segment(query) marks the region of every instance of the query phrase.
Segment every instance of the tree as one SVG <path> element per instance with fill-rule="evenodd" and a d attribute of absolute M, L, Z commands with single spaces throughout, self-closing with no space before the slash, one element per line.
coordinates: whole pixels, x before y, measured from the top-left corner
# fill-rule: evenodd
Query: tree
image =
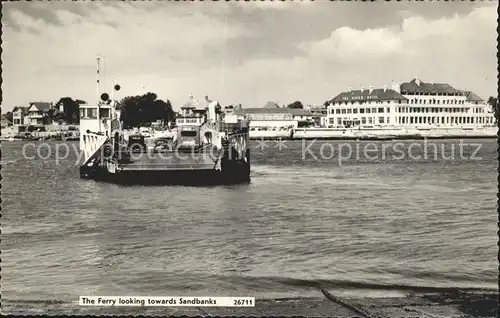
<path fill-rule="evenodd" d="M 158 99 L 155 93 L 149 92 L 143 95 L 130 96 L 123 98 L 120 102 L 118 108 L 121 112 L 121 120 L 126 128 L 148 125 L 152 122 L 158 120 L 162 120 L 164 123 L 175 120 L 175 114 L 172 108 L 172 106 L 169 100 L 165 101 Z"/>
<path fill-rule="evenodd" d="M 287 106 L 287 108 L 303 109 L 304 108 L 302 103 L 300 101 L 296 101 L 292 103 Z"/>
<path fill-rule="evenodd" d="M 74 100 L 70 97 L 63 97 L 59 99 L 59 100 L 55 105 L 58 109 L 62 104 L 63 108 L 64 118 L 60 118 L 63 116 L 58 116 L 57 120 L 64 119 L 67 123 L 72 124 L 78 124 L 79 122 L 79 105 L 81 104 L 85 104 L 86 102 L 78 99 Z M 55 115 L 54 112 L 53 115 Z"/>
<path fill-rule="evenodd" d="M 489 103 L 492 107 L 494 112 L 495 119 L 496 117 L 497 122 L 499 122 L 500 113 L 498 108 L 499 108 L 497 100 L 497 98 L 495 97 L 490 96 L 488 99 L 488 105 Z"/>
<path fill-rule="evenodd" d="M 55 108 L 52 108 L 47 111 L 47 115 L 48 117 L 49 123 L 52 123 L 54 119 L 54 116 L 57 111 Z"/>
<path fill-rule="evenodd" d="M 11 122 L 13 122 L 13 113 L 10 111 L 6 113 L 4 117 Z"/>

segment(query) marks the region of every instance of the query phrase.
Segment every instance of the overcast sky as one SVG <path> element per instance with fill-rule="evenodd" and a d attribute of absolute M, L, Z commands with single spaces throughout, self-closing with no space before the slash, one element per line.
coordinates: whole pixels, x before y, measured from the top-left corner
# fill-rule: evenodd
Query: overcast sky
<path fill-rule="evenodd" d="M 204 2 L 101 3 L 90 2 L 17 2 L 3 3 L 3 92 L 2 113 L 33 101 L 57 101 L 60 97 L 68 96 L 94 103 L 96 99 L 96 55 L 102 55 L 101 90 L 109 92 L 113 78 L 123 87 L 117 97 L 153 92 L 163 99 L 170 99 L 177 109 L 191 92 L 200 99 L 206 94 L 223 104 L 242 103 L 244 107 L 261 107 L 269 100 L 284 104 L 299 100 L 306 104 L 320 104 L 348 88 L 390 85 L 392 80 L 407 81 L 417 77 L 426 82 L 444 82 L 460 89 L 472 90 L 484 98 L 496 94 L 497 65 L 496 60 L 496 3 L 459 2 L 377 3 L 280 2 Z"/>

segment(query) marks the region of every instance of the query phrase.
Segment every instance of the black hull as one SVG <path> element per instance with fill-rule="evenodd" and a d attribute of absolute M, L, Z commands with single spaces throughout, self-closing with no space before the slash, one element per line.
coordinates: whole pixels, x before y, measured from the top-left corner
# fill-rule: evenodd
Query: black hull
<path fill-rule="evenodd" d="M 224 162 L 222 171 L 211 169 L 187 170 L 152 170 L 122 171 L 115 173 L 109 173 L 105 167 L 80 167 L 80 177 L 84 179 L 92 179 L 98 181 L 107 182 L 124 185 L 175 185 L 198 186 L 208 186 L 250 183 L 250 164 L 241 162 Z"/>
<path fill-rule="evenodd" d="M 174 157 L 175 161 L 171 159 L 151 158 L 147 156 L 136 159 L 129 163 L 122 163 L 123 170 L 118 165 L 115 173 L 108 172 L 106 159 L 101 161 L 101 157 L 97 157 L 93 166 L 80 166 L 80 177 L 84 179 L 89 179 L 125 185 L 177 185 L 200 186 L 225 185 L 232 184 L 242 184 L 250 182 L 250 150 L 247 148 L 244 158 L 236 159 L 232 159 L 227 155 L 220 158 L 220 170 L 215 169 L 216 164 L 212 161 L 206 160 L 202 157 L 185 158 L 181 159 Z"/>

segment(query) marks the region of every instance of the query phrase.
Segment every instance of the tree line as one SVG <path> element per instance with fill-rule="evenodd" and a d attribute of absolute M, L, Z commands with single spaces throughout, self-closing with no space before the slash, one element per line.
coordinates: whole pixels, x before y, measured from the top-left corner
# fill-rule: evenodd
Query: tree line
<path fill-rule="evenodd" d="M 121 112 L 121 116 L 120 120 L 122 121 L 125 128 L 144 126 L 148 125 L 152 122 L 159 120 L 164 124 L 175 121 L 175 113 L 169 100 L 165 101 L 158 99 L 155 93 L 149 92 L 143 95 L 129 96 L 124 98 L 119 102 L 117 107 Z"/>
<path fill-rule="evenodd" d="M 497 123 L 500 122 L 499 120 L 500 114 L 498 102 L 497 98 L 495 97 L 490 96 L 487 102 L 492 106 L 495 118 L 496 118 Z"/>
<path fill-rule="evenodd" d="M 117 109 L 121 110 L 121 119 L 125 127 L 134 127 L 146 125 L 154 121 L 160 120 L 165 124 L 169 122 L 175 121 L 175 113 L 169 100 L 165 101 L 158 99 L 156 94 L 150 92 L 143 95 L 132 96 L 128 96 L 122 99 L 118 102 Z M 79 106 L 87 103 L 79 99 L 74 99 L 70 97 L 62 97 L 53 105 L 55 106 L 44 113 L 48 122 L 55 122 L 71 124 L 79 124 Z M 12 122 L 13 120 L 13 113 L 17 111 L 20 107 L 14 107 L 14 109 L 5 114 L 5 118 Z M 64 111 L 59 111 L 61 105 Z"/>
<path fill-rule="evenodd" d="M 121 120 L 126 128 L 142 126 L 147 125 L 152 122 L 159 120 L 164 124 L 175 121 L 175 113 L 169 100 L 164 101 L 158 98 L 155 93 L 149 92 L 143 95 L 129 96 L 122 99 L 118 102 L 117 109 L 121 110 Z M 79 124 L 79 106 L 87 102 L 69 97 L 62 97 L 55 103 L 55 107 L 46 112 L 46 115 L 50 121 L 65 122 L 69 124 Z M 497 98 L 490 96 L 487 101 L 492 107 L 498 123 L 499 121 L 500 111 Z M 287 105 L 286 108 L 303 109 L 304 107 L 301 101 L 296 101 Z M 7 112 L 5 116 L 9 121 L 13 122 L 13 112 L 17 111 L 20 107 L 16 107 L 11 111 Z M 61 104 L 63 107 L 63 111 L 59 111 Z"/>

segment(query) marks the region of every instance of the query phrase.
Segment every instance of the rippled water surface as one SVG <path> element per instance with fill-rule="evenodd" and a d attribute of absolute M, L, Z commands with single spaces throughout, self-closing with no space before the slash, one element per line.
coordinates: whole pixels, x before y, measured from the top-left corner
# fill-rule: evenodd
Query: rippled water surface
<path fill-rule="evenodd" d="M 22 156 L 23 142 L 2 142 L 2 299 L 15 301 L 48 300 L 74 301 L 79 295 L 203 295 L 272 297 L 281 296 L 311 295 L 318 283 L 346 292 L 357 294 L 382 288 L 393 290 L 422 287 L 461 287 L 494 288 L 497 280 L 496 245 L 496 191 L 497 163 L 496 140 L 465 140 L 481 146 L 468 146 L 459 154 L 459 141 L 435 141 L 436 147 L 424 152 L 421 147 L 413 147 L 410 154 L 411 141 L 399 145 L 408 151 L 403 158 L 398 157 L 394 142 L 375 142 L 375 148 L 387 145 L 383 159 L 381 152 L 363 153 L 369 142 L 350 143 L 352 147 L 361 147 L 361 153 L 348 155 L 347 146 L 340 142 L 287 142 L 280 148 L 274 141 L 262 145 L 252 142 L 252 183 L 247 185 L 212 187 L 121 186 L 79 179 L 75 153 L 56 163 L 56 151 L 47 154 L 48 148 L 39 148 L 43 158 L 27 159 Z M 62 145 L 57 152 L 64 157 Z M 78 143 L 69 143 L 72 150 Z M 33 147 L 26 154 L 33 154 Z"/>

